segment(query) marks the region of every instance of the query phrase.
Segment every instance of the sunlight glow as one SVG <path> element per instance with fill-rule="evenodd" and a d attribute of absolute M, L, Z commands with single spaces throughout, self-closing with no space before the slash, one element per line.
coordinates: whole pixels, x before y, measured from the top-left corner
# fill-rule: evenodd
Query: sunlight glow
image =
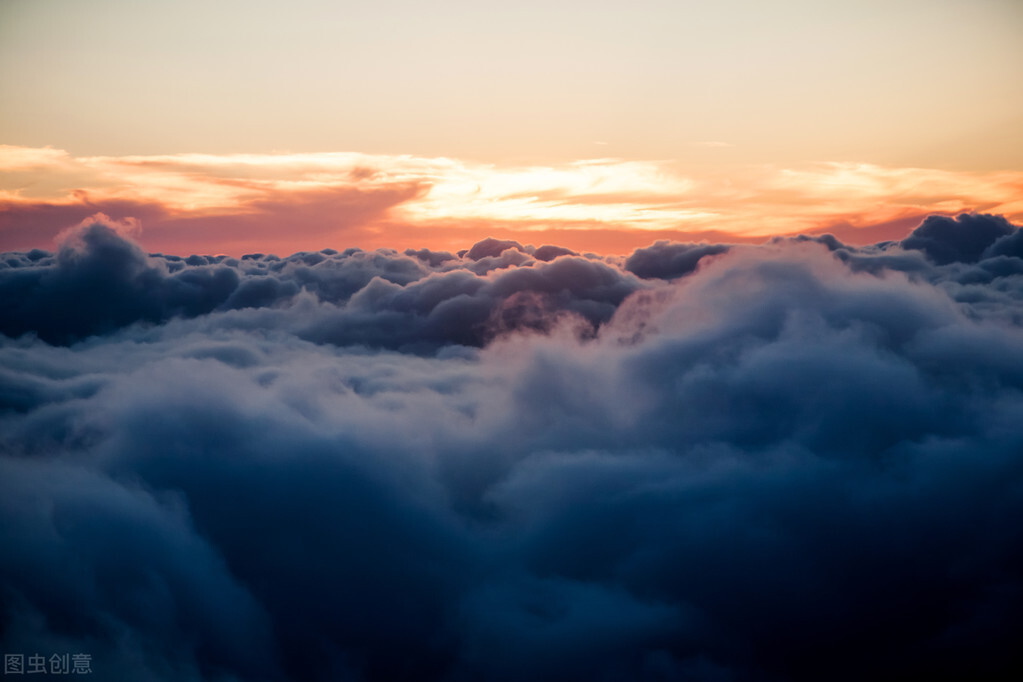
<path fill-rule="evenodd" d="M 1023 172 L 958 172 L 921 168 L 894 168 L 862 163 L 822 163 L 791 167 L 751 165 L 726 173 L 685 174 L 668 161 L 628 161 L 610 158 L 583 160 L 559 165 L 504 166 L 472 163 L 449 158 L 349 153 L 287 154 L 196 154 L 75 157 L 60 149 L 0 146 L 0 172 L 4 177 L 3 212 L 42 206 L 82 207 L 83 213 L 72 224 L 98 210 L 134 217 L 128 206 L 147 206 L 172 219 L 207 220 L 209 239 L 216 241 L 218 217 L 244 217 L 266 224 L 288 220 L 293 241 L 308 227 L 319 239 L 332 230 L 362 226 L 376 242 L 397 245 L 420 241 L 416 233 L 465 230 L 464 240 L 485 236 L 490 225 L 527 235 L 547 231 L 713 232 L 744 239 L 825 230 L 834 225 L 853 230 L 934 213 L 997 212 L 1017 222 L 1023 219 Z M 142 218 L 144 241 L 151 233 L 151 219 Z"/>

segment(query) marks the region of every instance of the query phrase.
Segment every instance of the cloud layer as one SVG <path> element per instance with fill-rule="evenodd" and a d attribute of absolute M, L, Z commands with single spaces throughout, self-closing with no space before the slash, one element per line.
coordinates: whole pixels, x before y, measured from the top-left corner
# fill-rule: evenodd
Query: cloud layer
<path fill-rule="evenodd" d="M 148 255 L 114 223 L 89 223 L 66 235 L 58 250 L 5 253 L 0 268 L 0 594 L 3 652 L 89 652 L 98 679 L 181 680 L 813 680 L 989 678 L 1023 666 L 1017 648 L 1023 621 L 1023 231 L 997 216 L 931 217 L 903 241 L 852 248 L 829 236 L 775 240 L 762 246 L 658 243 L 620 259 L 491 239 L 462 252 L 346 250 L 239 258 Z"/>

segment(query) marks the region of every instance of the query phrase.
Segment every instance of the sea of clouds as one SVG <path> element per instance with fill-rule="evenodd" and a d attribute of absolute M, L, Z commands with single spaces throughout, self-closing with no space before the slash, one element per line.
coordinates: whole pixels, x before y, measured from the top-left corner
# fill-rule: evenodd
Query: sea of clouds
<path fill-rule="evenodd" d="M 0 255 L 0 647 L 4 653 L 89 653 L 96 680 L 824 680 L 988 679 L 1023 666 L 1023 315 L 1023 230 L 996 216 L 930 217 L 905 240 L 852 248 L 828 236 L 774 240 L 759 246 L 658 243 L 618 259 L 489 239 L 464 252 L 327 250 L 289 256 L 189 257 L 147 254 L 111 221 L 99 220 L 68 233 L 55 253 L 38 250 Z"/>

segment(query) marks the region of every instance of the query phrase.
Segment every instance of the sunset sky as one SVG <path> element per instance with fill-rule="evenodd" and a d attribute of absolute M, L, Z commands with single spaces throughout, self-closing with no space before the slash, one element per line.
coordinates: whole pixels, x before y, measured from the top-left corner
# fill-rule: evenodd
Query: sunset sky
<path fill-rule="evenodd" d="M 464 248 L 486 235 L 602 252 L 625 252 L 659 238 L 757 240 L 766 235 L 830 231 L 855 244 L 902 237 L 927 214 L 983 210 L 1023 220 L 1023 5 L 1012 0 L 861 2 L 458 2 L 229 2 L 37 1 L 3 0 L 0 11 L 0 249 L 52 248 L 55 235 L 97 213 L 131 224 L 145 247 L 168 252 L 294 251 L 332 246 Z"/>

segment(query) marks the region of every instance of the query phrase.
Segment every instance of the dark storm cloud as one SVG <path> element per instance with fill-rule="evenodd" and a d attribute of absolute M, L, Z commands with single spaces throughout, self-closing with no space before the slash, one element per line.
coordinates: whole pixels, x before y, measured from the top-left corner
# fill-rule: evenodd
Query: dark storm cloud
<path fill-rule="evenodd" d="M 3 652 L 91 652 L 96 679 L 205 680 L 725 680 L 994 679 L 1023 666 L 1016 647 L 1023 631 L 1023 315 L 1023 260 L 1012 254 L 1018 229 L 978 215 L 918 231 L 928 246 L 887 243 L 856 249 L 827 236 L 773 241 L 760 247 L 656 244 L 623 263 L 489 242 L 473 254 L 349 250 L 236 258 L 148 256 L 108 227 L 88 227 L 55 253 L 6 254 L 0 276 L 6 337 L 0 337 L 0 598 Z M 976 218 L 992 233 L 963 237 Z"/>

